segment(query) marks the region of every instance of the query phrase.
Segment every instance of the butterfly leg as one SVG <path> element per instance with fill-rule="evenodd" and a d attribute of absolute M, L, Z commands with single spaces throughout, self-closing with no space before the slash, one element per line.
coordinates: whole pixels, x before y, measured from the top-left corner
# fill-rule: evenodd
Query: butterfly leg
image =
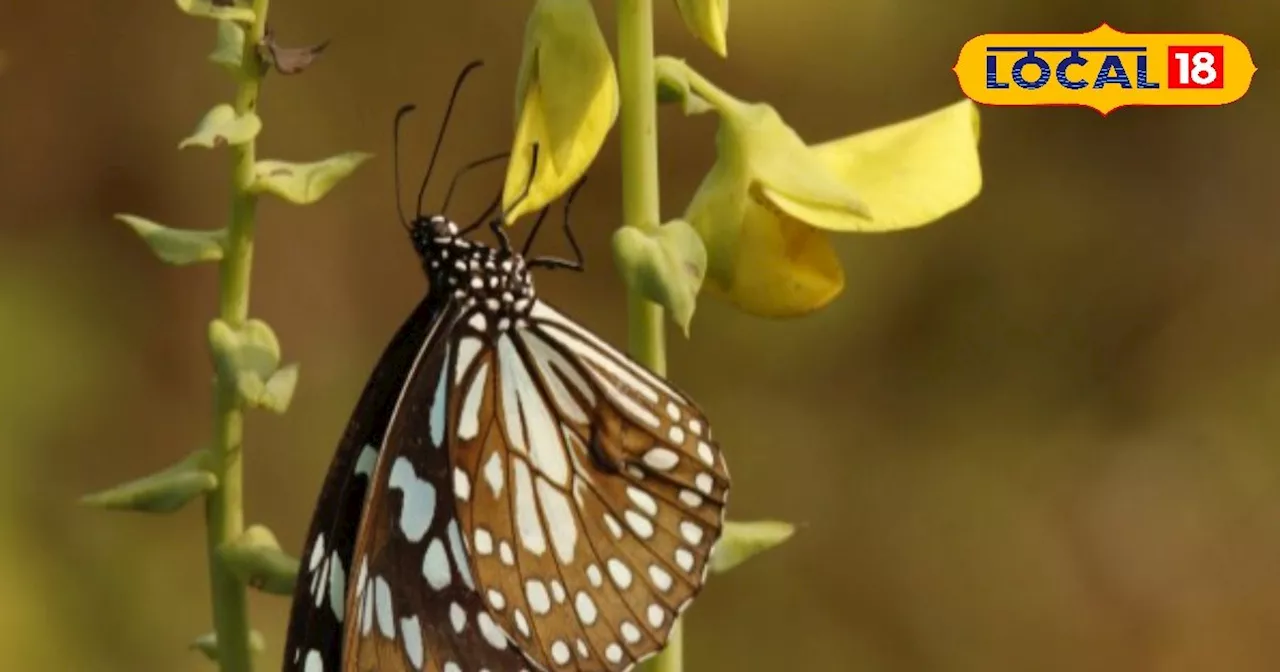
<path fill-rule="evenodd" d="M 497 218 L 490 220 L 490 228 L 499 241 L 500 248 L 505 255 L 510 255 L 511 251 L 510 241 L 504 228 L 502 220 Z"/>
<path fill-rule="evenodd" d="M 524 243 L 521 251 L 521 255 L 527 258 L 531 247 L 541 227 L 549 212 L 550 208 L 544 208 L 540 213 Z"/>
<path fill-rule="evenodd" d="M 585 263 L 584 256 L 571 228 L 570 219 L 570 210 L 576 196 L 586 181 L 585 176 L 572 189 L 566 201 L 563 218 L 563 231 L 574 253 L 575 259 L 574 261 L 553 257 L 538 257 L 529 261 L 529 267 L 541 267 L 551 269 L 563 269 L 581 272 L 585 271 Z M 534 229 L 525 245 L 526 253 L 538 228 Z M 538 223 L 541 224 L 541 216 Z"/>

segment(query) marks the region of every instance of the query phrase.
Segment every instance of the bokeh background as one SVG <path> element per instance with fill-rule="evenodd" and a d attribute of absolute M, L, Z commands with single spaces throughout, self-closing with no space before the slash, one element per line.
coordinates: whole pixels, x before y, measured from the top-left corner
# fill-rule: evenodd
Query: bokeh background
<path fill-rule="evenodd" d="M 792 543 L 714 581 L 689 616 L 688 669 L 884 672 L 1259 672 L 1280 670 L 1280 230 L 1276 162 L 1280 152 L 1280 95 L 1269 70 L 1280 46 L 1280 5 L 1262 0 L 1139 2 L 733 0 L 729 61 L 721 61 L 686 34 L 671 3 L 659 1 L 659 49 L 682 56 L 741 97 L 769 100 L 812 142 L 922 114 L 961 97 L 950 67 L 966 39 L 988 31 L 1087 31 L 1103 20 L 1124 31 L 1229 31 L 1248 43 L 1261 69 L 1245 99 L 1222 109 L 1123 109 L 1105 118 L 1088 109 L 983 109 L 984 190 L 977 202 L 920 231 L 840 239 L 849 289 L 825 311 L 790 323 L 755 320 L 708 300 L 698 310 L 691 341 L 672 335 L 671 372 L 715 417 L 736 478 L 733 517 L 790 519 L 802 527 Z M 210 628 L 200 507 L 166 517 L 101 513 L 75 506 L 78 495 L 163 467 L 206 439 L 211 403 L 204 329 L 214 310 L 215 268 L 162 266 L 112 213 L 127 210 L 176 226 L 219 227 L 227 217 L 227 154 L 174 148 L 209 107 L 230 97 L 231 83 L 203 58 L 212 46 L 212 24 L 185 18 L 168 2 L 9 2 L 0 7 L 0 480 L 0 669 L 37 671 L 170 672 L 208 669 L 184 644 Z M 269 80 L 262 99 L 261 155 L 301 161 L 359 148 L 379 155 L 319 204 L 305 208 L 263 201 L 252 311 L 276 327 L 288 358 L 302 362 L 301 386 L 287 416 L 252 415 L 247 439 L 249 520 L 271 527 L 297 553 L 326 464 L 370 366 L 425 286 L 393 211 L 389 129 L 393 110 L 406 101 L 422 105 L 407 132 L 408 165 L 423 167 L 450 83 L 464 62 L 481 56 L 490 64 L 466 89 L 441 170 L 507 146 L 526 2 L 276 0 L 271 21 L 285 43 L 335 42 L 305 76 Z M 544 276 L 543 293 L 616 343 L 624 337 L 624 309 L 606 244 L 620 212 L 616 136 L 599 159 L 575 214 L 591 263 L 587 277 Z M 661 115 L 664 214 L 678 215 L 712 161 L 713 119 Z M 287 600 L 255 595 L 252 616 L 269 643 L 260 668 L 278 669 Z M 501 178 L 499 169 L 470 181 L 458 213 L 478 212 Z M 612 3 L 596 3 L 611 40 Z"/>

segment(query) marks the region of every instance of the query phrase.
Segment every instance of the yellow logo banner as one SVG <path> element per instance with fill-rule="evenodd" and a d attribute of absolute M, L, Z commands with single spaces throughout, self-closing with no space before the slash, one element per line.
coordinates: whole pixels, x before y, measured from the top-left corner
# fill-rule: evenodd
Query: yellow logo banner
<path fill-rule="evenodd" d="M 1121 33 L 1104 24 L 1089 33 L 997 33 L 978 36 L 964 45 L 953 68 L 964 94 L 977 103 L 1002 106 L 1073 105 L 1092 107 L 1105 115 L 1113 110 L 1128 105 L 1165 106 L 1193 106 L 1224 105 L 1240 99 L 1248 89 L 1256 69 L 1247 46 L 1231 35 L 1204 33 Z"/>

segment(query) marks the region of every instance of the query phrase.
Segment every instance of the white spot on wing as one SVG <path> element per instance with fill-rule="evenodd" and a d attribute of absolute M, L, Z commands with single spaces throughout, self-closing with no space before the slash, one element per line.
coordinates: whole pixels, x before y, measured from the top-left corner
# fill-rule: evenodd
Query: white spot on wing
<path fill-rule="evenodd" d="M 324 541 L 325 537 L 324 532 L 317 535 L 313 545 L 309 560 L 309 569 L 314 572 L 324 557 L 325 547 Z"/>
<path fill-rule="evenodd" d="M 551 605 L 550 598 L 544 583 L 535 579 L 530 579 L 526 581 L 526 594 L 529 605 L 535 614 L 543 615 L 549 612 Z"/>
<path fill-rule="evenodd" d="M 466 623 L 466 613 L 462 607 L 454 601 L 450 606 L 450 621 L 455 633 L 461 633 L 465 627 Z"/>
<path fill-rule="evenodd" d="M 470 497 L 471 487 L 470 479 L 465 470 L 459 467 L 455 467 L 454 472 L 454 489 L 456 497 L 463 501 L 468 501 Z"/>
<path fill-rule="evenodd" d="M 642 458 L 645 464 L 654 469 L 661 471 L 669 471 L 678 465 L 679 461 L 679 456 L 676 452 L 664 447 L 655 447 L 646 452 Z"/>
<path fill-rule="evenodd" d="M 432 445 L 438 448 L 442 446 L 446 423 L 446 412 L 448 397 L 446 383 L 448 379 L 447 363 L 450 352 L 447 348 L 443 360 L 447 364 L 439 370 L 437 385 L 432 402 L 430 424 L 430 436 Z"/>
<path fill-rule="evenodd" d="M 498 451 L 494 451 L 484 466 L 484 476 L 495 498 L 499 496 L 503 488 L 505 471 L 502 462 L 502 454 Z"/>
<path fill-rule="evenodd" d="M 411 462 L 405 457 L 401 456 L 396 459 L 390 476 L 389 487 L 400 490 L 403 494 L 400 516 L 400 528 L 409 541 L 416 543 L 422 540 L 434 517 L 436 502 L 436 492 L 433 483 L 418 478 Z"/>
<path fill-rule="evenodd" d="M 394 639 L 395 635 L 393 606 L 390 586 L 384 578 L 378 577 L 374 580 L 375 592 L 375 611 L 377 618 L 377 624 L 381 633 L 388 639 Z"/>
<path fill-rule="evenodd" d="M 561 562 L 565 565 L 572 565 L 577 541 L 577 530 L 575 513 L 567 497 L 556 489 L 546 479 L 538 478 L 537 489 L 543 513 L 545 517 L 554 549 Z"/>
<path fill-rule="evenodd" d="M 346 588 L 346 575 L 338 554 L 332 553 L 330 559 L 331 566 L 329 578 L 329 595 L 330 605 L 336 619 L 340 624 L 344 619 Z"/>
<path fill-rule="evenodd" d="M 674 558 L 678 566 L 686 572 L 692 571 L 694 564 L 694 557 L 688 549 L 680 548 L 675 551 Z"/>
<path fill-rule="evenodd" d="M 703 462 L 709 466 L 714 466 L 714 453 L 710 445 L 703 441 L 699 441 L 697 447 L 698 455 Z"/>
<path fill-rule="evenodd" d="M 673 578 L 666 570 L 656 564 L 649 566 L 649 574 L 654 586 L 663 592 L 669 591 L 673 584 Z"/>
<path fill-rule="evenodd" d="M 432 539 L 424 555 L 422 572 L 430 587 L 436 590 L 440 590 L 448 586 L 451 581 L 452 574 L 448 558 L 442 541 L 438 537 Z"/>
<path fill-rule="evenodd" d="M 598 614 L 597 607 L 589 594 L 584 591 L 579 591 L 575 598 L 575 610 L 581 622 L 588 626 L 593 625 L 596 621 Z"/>
<path fill-rule="evenodd" d="M 558 640 L 553 643 L 551 650 L 551 655 L 553 660 L 556 664 L 563 665 L 569 661 L 571 656 L 571 651 L 564 641 Z"/>
<path fill-rule="evenodd" d="M 486 611 L 480 611 L 477 616 L 477 624 L 484 639 L 492 646 L 496 649 L 501 650 L 506 649 L 507 643 L 505 634 L 497 626 Z"/>
<path fill-rule="evenodd" d="M 704 532 L 701 526 L 691 521 L 682 521 L 679 527 L 682 537 L 691 544 L 696 545 L 700 543 L 703 537 Z"/>
<path fill-rule="evenodd" d="M 482 345 L 480 340 L 474 337 L 468 336 L 461 339 L 457 347 L 457 355 L 455 364 L 454 375 L 455 383 L 459 382 L 475 357 L 479 352 Z"/>
<path fill-rule="evenodd" d="M 355 474 L 367 477 L 371 475 L 376 463 L 377 455 L 377 450 L 371 445 L 365 445 L 357 460 L 354 470 Z"/>
<path fill-rule="evenodd" d="M 303 672 L 323 672 L 324 669 L 322 657 L 318 650 L 313 649 L 308 651 L 304 663 Z"/>
<path fill-rule="evenodd" d="M 650 539 L 654 534 L 654 528 L 652 522 L 633 510 L 628 509 L 624 514 L 624 518 L 630 528 L 642 539 Z"/>
<path fill-rule="evenodd" d="M 627 486 L 627 496 L 638 508 L 651 517 L 657 515 L 657 504 L 653 497 L 646 492 L 633 486 Z"/>
<path fill-rule="evenodd" d="M 533 380 L 511 338 L 504 336 L 498 341 L 498 353 L 502 374 L 503 398 L 505 402 L 510 395 L 516 397 L 523 426 L 528 435 L 528 452 L 532 466 L 558 485 L 567 485 L 569 473 L 568 459 L 561 441 L 557 422 L 552 416 L 540 391 Z M 508 424 L 508 434 L 519 433 L 522 424 Z M 512 410 L 504 409 L 510 423 Z M 509 395 L 506 388 L 515 388 L 514 392 Z"/>
<path fill-rule="evenodd" d="M 465 548 L 460 533 L 458 521 L 455 517 L 450 523 L 448 529 L 449 546 L 458 572 L 466 586 L 474 590 L 475 586 L 470 570 Z"/>
<path fill-rule="evenodd" d="M 421 670 L 424 660 L 424 652 L 420 622 L 417 615 L 409 618 L 401 619 L 400 623 L 402 632 L 405 651 L 414 669 Z"/>
<path fill-rule="evenodd" d="M 514 474 L 516 521 L 522 545 L 528 550 L 536 555 L 541 555 L 546 549 L 546 543 L 538 513 L 530 471 L 522 460 L 516 459 L 511 461 Z"/>
<path fill-rule="evenodd" d="M 627 565 L 617 558 L 612 558 L 605 563 L 610 576 L 617 587 L 623 590 L 628 589 L 631 585 L 633 576 Z"/>
<path fill-rule="evenodd" d="M 479 428 L 479 414 L 485 394 L 489 362 L 485 361 L 481 366 L 471 381 L 462 408 L 458 428 L 458 438 L 465 440 L 471 440 L 477 436 Z"/>

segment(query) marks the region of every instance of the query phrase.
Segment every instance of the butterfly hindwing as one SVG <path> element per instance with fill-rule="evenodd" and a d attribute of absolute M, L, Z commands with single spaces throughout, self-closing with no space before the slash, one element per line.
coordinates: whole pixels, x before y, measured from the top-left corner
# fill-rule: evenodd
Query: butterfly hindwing
<path fill-rule="evenodd" d="M 344 432 L 325 479 L 303 548 L 302 565 L 292 604 L 284 661 L 284 671 L 335 670 L 341 655 L 341 636 L 345 611 L 345 593 L 352 552 L 367 491 L 368 480 L 389 419 L 411 365 L 435 324 L 436 311 L 430 302 L 423 300 L 396 333 L 375 366 Z"/>
<path fill-rule="evenodd" d="M 454 475 L 445 438 L 450 423 L 448 408 L 455 396 L 449 366 L 458 356 L 452 337 L 456 312 L 450 308 L 442 318 L 441 338 L 430 340 L 414 364 L 388 428 L 372 482 L 353 557 L 354 579 L 345 604 L 351 616 L 345 624 L 343 672 L 473 671 L 514 672 L 528 667 L 481 601 L 457 513 Z"/>
<path fill-rule="evenodd" d="M 685 395 L 539 300 L 522 326 L 504 333 L 457 330 L 458 358 L 452 374 L 459 399 L 451 404 L 450 449 L 467 492 L 459 494 L 459 521 L 471 549 L 475 578 L 492 617 L 533 662 L 548 670 L 626 670 L 664 647 L 672 623 L 702 587 L 709 552 L 720 534 L 729 477 L 704 415 Z"/>

